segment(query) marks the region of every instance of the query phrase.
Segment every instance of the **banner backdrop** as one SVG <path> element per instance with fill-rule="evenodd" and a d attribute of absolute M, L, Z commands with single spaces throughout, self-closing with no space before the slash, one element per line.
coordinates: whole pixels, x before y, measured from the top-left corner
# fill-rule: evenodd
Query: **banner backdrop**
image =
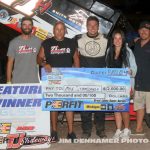
<path fill-rule="evenodd" d="M 46 148 L 50 147 L 50 119 L 49 112 L 45 112 L 41 111 L 41 85 L 39 84 L 17 84 L 9 85 L 1 84 L 0 87 L 0 149 L 22 149 L 20 148 L 27 149 L 31 149 Z"/>
<path fill-rule="evenodd" d="M 44 69 L 42 69 L 42 90 L 43 96 L 42 105 L 42 109 L 46 111 L 128 111 L 129 109 L 130 82 L 130 78 L 127 69 L 118 69 L 98 68 L 54 68 L 51 73 L 46 73 Z"/>

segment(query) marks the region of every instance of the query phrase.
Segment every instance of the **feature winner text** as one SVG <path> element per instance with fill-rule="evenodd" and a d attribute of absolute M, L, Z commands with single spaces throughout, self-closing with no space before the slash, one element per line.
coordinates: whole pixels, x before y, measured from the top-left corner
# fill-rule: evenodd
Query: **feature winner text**
<path fill-rule="evenodd" d="M 6 85 L 4 86 L 0 86 L 0 107 L 31 107 L 40 107 L 41 105 L 41 86 L 37 85 L 25 85 L 27 86 L 12 85 L 10 86 Z"/>

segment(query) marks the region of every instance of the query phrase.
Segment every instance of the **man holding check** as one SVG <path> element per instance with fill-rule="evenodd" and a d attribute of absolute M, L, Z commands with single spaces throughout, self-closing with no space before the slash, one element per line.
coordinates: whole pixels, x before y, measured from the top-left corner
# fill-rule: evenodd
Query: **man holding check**
<path fill-rule="evenodd" d="M 38 56 L 37 60 L 39 65 L 43 66 L 47 72 L 51 72 L 52 71 L 52 67 L 70 67 L 74 66 L 75 67 L 79 67 L 79 59 L 75 44 L 72 39 L 67 38 L 65 37 L 66 29 L 65 25 L 64 23 L 59 21 L 54 25 L 53 32 L 54 36 L 53 37 L 46 40 L 42 43 L 42 46 L 38 55 Z M 58 141 L 57 128 L 57 122 L 58 112 L 51 112 L 51 116 L 52 130 L 51 134 L 52 142 L 56 142 Z M 66 117 L 68 124 L 68 134 L 67 138 L 72 140 L 76 139 L 76 136 L 74 132 L 73 131 L 73 121 L 74 115 L 73 117 L 73 112 L 66 112 Z"/>

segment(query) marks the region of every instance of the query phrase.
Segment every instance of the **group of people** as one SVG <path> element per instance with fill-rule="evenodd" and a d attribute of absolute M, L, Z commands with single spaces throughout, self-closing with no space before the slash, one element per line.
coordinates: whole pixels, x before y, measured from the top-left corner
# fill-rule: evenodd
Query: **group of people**
<path fill-rule="evenodd" d="M 7 83 L 39 83 L 39 78 L 38 74 L 39 70 L 38 65 L 44 67 L 47 72 L 51 72 L 52 67 L 76 67 L 99 68 L 128 68 L 131 78 L 132 86 L 134 83 L 134 77 L 135 79 L 135 89 L 134 108 L 137 113 L 137 122 L 136 133 L 143 133 L 143 121 L 146 107 L 146 113 L 150 113 L 150 101 L 148 100 L 150 96 L 150 79 L 149 77 L 150 73 L 149 69 L 150 63 L 150 22 L 141 22 L 139 29 L 139 33 L 140 37 L 135 41 L 135 45 L 134 54 L 127 44 L 125 39 L 125 35 L 123 31 L 119 29 L 115 30 L 112 34 L 108 45 L 108 40 L 103 34 L 99 32 L 99 22 L 98 18 L 94 16 L 91 16 L 87 18 L 86 28 L 87 26 L 87 33 L 82 34 L 76 36 L 72 39 L 65 37 L 66 29 L 65 24 L 59 21 L 54 25 L 53 32 L 54 36 L 43 41 L 32 35 L 33 20 L 29 17 L 23 17 L 21 22 L 21 26 L 22 34 L 14 39 L 10 42 L 8 51 L 7 56 L 8 56 L 7 71 Z M 82 111 L 81 114 L 82 129 L 83 133 L 81 138 L 85 138 L 87 139 L 91 136 L 92 126 L 92 113 L 94 113 L 94 120 L 96 128 L 96 135 L 102 138 L 106 138 L 105 129 L 105 112 L 100 111 L 94 112 L 86 112 Z M 115 120 L 117 129 L 113 137 L 114 138 L 129 138 L 131 133 L 130 127 L 130 123 L 129 112 L 114 112 Z M 57 142 L 59 140 L 57 132 L 57 122 L 58 112 L 51 112 L 51 138 L 53 142 Z M 73 112 L 66 112 L 66 116 L 68 127 L 68 133 L 67 138 L 73 140 L 77 138 L 73 130 L 74 114 Z M 122 131 L 122 124 L 124 124 L 124 128 Z"/>

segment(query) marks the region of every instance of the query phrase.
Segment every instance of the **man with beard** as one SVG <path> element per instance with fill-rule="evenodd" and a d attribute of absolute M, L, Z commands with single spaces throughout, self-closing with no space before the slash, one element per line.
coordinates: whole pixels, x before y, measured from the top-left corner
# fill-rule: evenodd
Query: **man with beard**
<path fill-rule="evenodd" d="M 149 114 L 150 116 L 150 69 L 149 71 L 150 63 L 150 23 L 149 21 L 145 21 L 141 23 L 138 30 L 140 38 L 136 41 L 134 49 L 134 52 L 137 65 L 137 73 L 135 79 L 135 90 L 134 105 L 134 109 L 136 112 L 137 124 L 135 132 L 137 134 L 144 134 L 143 130 L 143 121 L 145 113 L 145 108 L 146 110 L 146 114 Z"/>
<path fill-rule="evenodd" d="M 21 22 L 21 26 L 22 34 L 19 36 L 15 38 L 10 42 L 7 55 L 8 56 L 7 69 L 7 83 L 37 83 L 39 82 L 38 73 L 38 67 L 36 61 L 37 55 L 39 51 L 41 44 L 41 40 L 36 37 L 33 35 L 32 34 L 33 22 L 31 18 L 29 17 L 23 17 Z"/>

